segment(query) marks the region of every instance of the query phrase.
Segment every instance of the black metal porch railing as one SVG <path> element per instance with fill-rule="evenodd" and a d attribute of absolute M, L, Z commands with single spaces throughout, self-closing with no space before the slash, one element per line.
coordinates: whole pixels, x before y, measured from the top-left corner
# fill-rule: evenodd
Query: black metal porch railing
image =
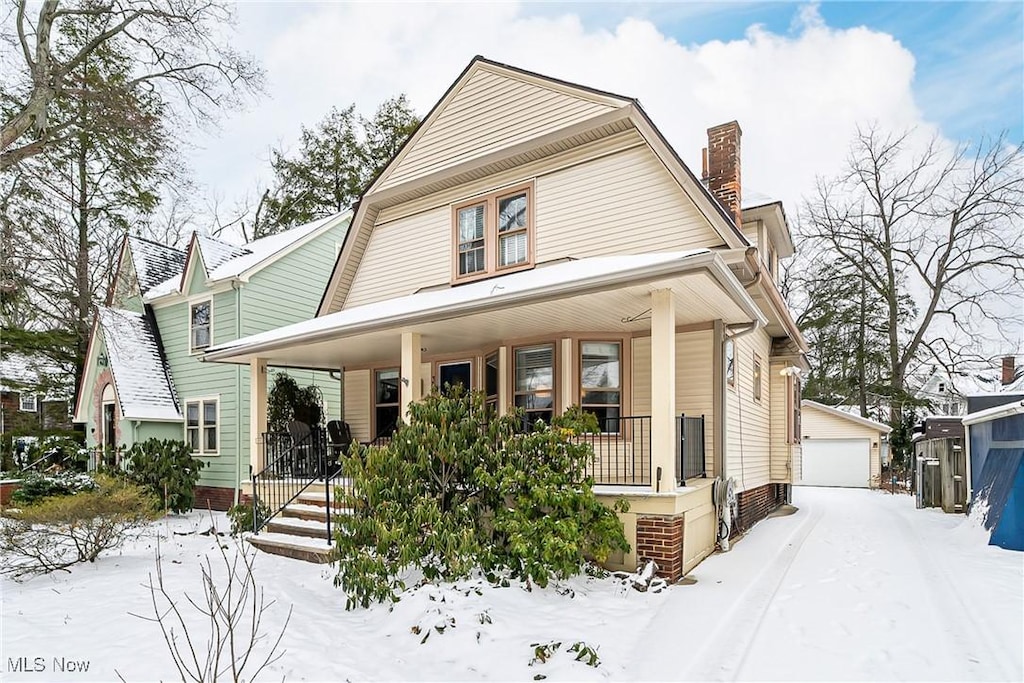
<path fill-rule="evenodd" d="M 621 417 L 599 418 L 600 433 L 584 433 L 576 436 L 577 442 L 591 445 L 595 456 L 585 469 L 586 474 L 592 477 L 596 484 L 651 485 L 651 416 L 619 416 Z"/>
<path fill-rule="evenodd" d="M 706 477 L 705 420 L 704 415 L 697 417 L 688 417 L 684 414 L 677 417 L 677 431 L 678 439 L 676 459 L 676 473 L 678 481 L 683 482 L 691 478 Z"/>
<path fill-rule="evenodd" d="M 341 466 L 337 464 L 337 458 L 325 431 L 321 429 L 312 429 L 308 435 L 296 442 L 288 433 L 263 433 L 264 451 L 267 463 L 262 470 L 252 474 L 253 521 L 253 532 L 257 533 L 316 481 L 323 481 L 327 518 L 327 532 L 329 538 L 331 533 L 332 491 L 331 479 L 338 475 Z"/>

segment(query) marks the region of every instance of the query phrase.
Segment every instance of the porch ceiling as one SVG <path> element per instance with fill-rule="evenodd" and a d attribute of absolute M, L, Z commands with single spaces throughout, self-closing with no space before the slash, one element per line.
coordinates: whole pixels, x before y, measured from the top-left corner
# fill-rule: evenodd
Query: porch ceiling
<path fill-rule="evenodd" d="M 272 344 L 246 344 L 244 339 L 237 346 L 213 351 L 214 361 L 247 363 L 256 355 L 272 365 L 326 369 L 392 363 L 400 356 L 402 332 L 419 332 L 425 356 L 437 356 L 489 348 L 510 340 L 551 337 L 563 334 L 592 332 L 619 333 L 645 332 L 650 329 L 650 292 L 670 287 L 673 291 L 677 326 L 722 319 L 726 323 L 751 322 L 756 312 L 752 302 L 725 266 L 710 254 L 709 258 L 699 259 L 701 266 L 669 277 L 664 276 L 583 292 L 550 293 L 539 301 L 509 301 L 507 306 L 476 312 L 440 312 L 430 320 L 404 324 L 398 320 L 392 325 L 369 330 L 341 326 L 320 332 L 311 340 L 285 340 Z M 501 289 L 498 279 L 493 281 L 494 288 Z"/>

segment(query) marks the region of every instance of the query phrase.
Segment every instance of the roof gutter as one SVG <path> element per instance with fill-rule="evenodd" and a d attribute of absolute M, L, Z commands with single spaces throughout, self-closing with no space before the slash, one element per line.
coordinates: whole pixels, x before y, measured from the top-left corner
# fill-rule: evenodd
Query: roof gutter
<path fill-rule="evenodd" d="M 522 305 L 539 303 L 598 292 L 613 286 L 635 285 L 690 273 L 705 269 L 726 290 L 750 318 L 763 324 L 768 322 L 732 273 L 716 253 L 708 251 L 653 265 L 639 266 L 623 271 L 595 276 L 567 285 L 563 283 L 548 285 L 531 291 L 492 295 L 484 299 L 432 307 L 427 309 L 410 313 L 400 313 L 381 318 L 359 322 L 342 328 L 332 327 L 308 332 L 301 330 L 267 342 L 243 343 L 207 351 L 200 359 L 218 362 L 242 362 L 239 357 L 255 355 L 287 347 L 299 341 L 308 344 L 389 329 L 394 327 L 421 324 L 501 310 L 513 304 Z M 328 320 L 342 311 L 316 319 Z"/>

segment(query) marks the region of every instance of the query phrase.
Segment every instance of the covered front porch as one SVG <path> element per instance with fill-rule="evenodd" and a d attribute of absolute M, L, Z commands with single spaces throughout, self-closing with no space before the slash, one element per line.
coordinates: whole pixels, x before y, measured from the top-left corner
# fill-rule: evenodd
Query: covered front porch
<path fill-rule="evenodd" d="M 705 251 L 586 259 L 539 267 L 534 270 L 357 307 L 213 349 L 207 359 L 250 364 L 251 470 L 256 477 L 278 466 L 277 436 L 267 433 L 267 366 L 334 370 L 343 376 L 342 415 L 334 416 L 348 427 L 354 441 L 383 443 L 411 404 L 432 391 L 456 384 L 481 392 L 500 415 L 518 408 L 527 423 L 546 420 L 576 404 L 596 416 L 601 431 L 576 437 L 592 445 L 596 457 L 587 470 L 609 502 L 625 494 L 633 501 L 633 526 L 649 507 L 653 515 L 682 515 L 689 504 L 675 499 L 698 492 L 702 515 L 710 514 L 710 480 L 715 470 L 715 413 L 724 385 L 721 346 L 727 328 L 764 323 L 755 305 L 716 252 Z M 330 438 L 310 437 L 322 452 L 330 453 Z M 309 480 L 324 473 L 306 471 Z"/>

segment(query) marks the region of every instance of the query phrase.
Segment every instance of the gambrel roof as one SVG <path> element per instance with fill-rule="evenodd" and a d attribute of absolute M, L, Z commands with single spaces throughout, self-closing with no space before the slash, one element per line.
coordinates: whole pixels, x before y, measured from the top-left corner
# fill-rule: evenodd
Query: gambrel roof
<path fill-rule="evenodd" d="M 507 170 L 626 131 L 637 131 L 719 237 L 724 247 L 751 246 L 733 218 L 690 171 L 647 116 L 637 100 L 575 84 L 494 62 L 478 56 L 474 58 L 360 198 L 349 230 L 321 302 L 318 316 L 341 310 L 380 210 Z"/>

